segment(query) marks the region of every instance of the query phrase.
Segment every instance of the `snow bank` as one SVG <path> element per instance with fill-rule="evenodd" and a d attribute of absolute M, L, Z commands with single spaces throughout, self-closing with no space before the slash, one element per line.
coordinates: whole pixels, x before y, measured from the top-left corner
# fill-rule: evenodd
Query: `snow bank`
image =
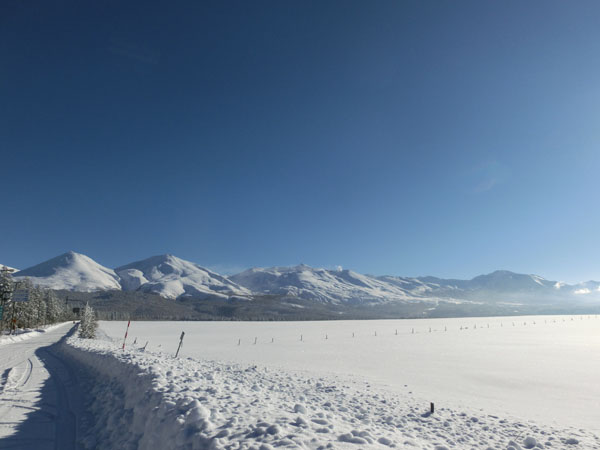
<path fill-rule="evenodd" d="M 480 411 L 454 410 L 438 406 L 434 414 L 428 412 L 429 404 L 413 398 L 412 393 L 401 394 L 388 392 L 365 382 L 350 381 L 333 375 L 326 377 L 284 370 L 271 370 L 253 365 L 232 364 L 196 359 L 175 359 L 171 356 L 135 349 L 120 351 L 118 342 L 79 339 L 71 336 L 62 347 L 64 352 L 84 365 L 94 375 L 90 395 L 95 399 L 89 406 L 94 417 L 84 445 L 88 448 L 266 449 L 280 447 L 309 449 L 410 447 L 431 449 L 462 448 L 531 448 L 533 441 L 538 448 L 600 448 L 598 437 L 583 430 L 541 427 L 533 423 L 490 415 Z"/>
<path fill-rule="evenodd" d="M 0 345 L 4 345 L 9 344 L 15 342 L 20 342 L 31 338 L 59 327 L 63 326 L 67 324 L 71 324 L 73 322 L 66 322 L 62 323 L 49 325 L 33 329 L 17 330 L 17 335 L 6 335 L 0 336 Z"/>

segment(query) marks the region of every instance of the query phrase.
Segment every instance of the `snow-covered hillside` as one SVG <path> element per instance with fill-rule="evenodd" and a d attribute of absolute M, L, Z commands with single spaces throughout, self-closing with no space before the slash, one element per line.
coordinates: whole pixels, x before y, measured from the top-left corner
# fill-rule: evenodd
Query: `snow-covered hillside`
<path fill-rule="evenodd" d="M 314 268 L 304 265 L 289 267 L 253 268 L 229 278 L 255 292 L 289 296 L 331 303 L 354 303 L 385 302 L 402 300 L 417 301 L 448 299 L 455 301 L 468 300 L 472 301 L 499 300 L 508 301 L 512 298 L 525 299 L 547 299 L 573 298 L 575 294 L 592 296 L 600 295 L 599 282 L 588 282 L 581 285 L 568 285 L 548 280 L 536 275 L 519 274 L 503 270 L 476 277 L 470 280 L 444 279 L 433 277 L 410 277 L 362 275 L 348 270 L 331 270 Z"/>
<path fill-rule="evenodd" d="M 235 282 L 255 292 L 270 294 L 283 295 L 331 303 L 356 303 L 407 300 L 412 297 L 401 287 L 367 275 L 362 275 L 349 270 L 331 270 L 314 268 L 303 264 L 291 267 L 252 268 L 229 278 Z"/>
<path fill-rule="evenodd" d="M 553 281 L 531 274 L 520 274 L 504 270 L 500 270 L 468 280 L 436 278 L 431 276 L 419 277 L 377 276 L 360 274 L 351 270 L 314 268 L 303 264 L 290 267 L 253 268 L 232 276 L 222 276 L 199 265 L 170 255 L 161 255 L 124 265 L 113 270 L 102 266 L 85 255 L 70 252 L 14 274 L 15 278 L 28 277 L 36 284 L 48 288 L 88 292 L 100 290 L 119 290 L 155 293 L 166 298 L 194 297 L 199 299 L 214 298 L 249 298 L 262 295 L 286 296 L 329 305 L 384 304 L 414 302 L 431 302 L 448 301 L 456 304 L 470 302 L 489 304 L 510 302 L 525 305 L 571 302 L 591 304 L 600 301 L 600 282 L 592 281 L 576 284 Z"/>
<path fill-rule="evenodd" d="M 1 264 L 0 265 L 0 270 L 4 269 L 4 268 L 8 269 L 9 272 L 14 273 L 18 272 L 18 269 L 8 266 Z"/>
<path fill-rule="evenodd" d="M 14 278 L 18 280 L 27 277 L 35 284 L 49 289 L 61 289 L 88 292 L 99 290 L 121 289 L 118 277 L 112 269 L 102 266 L 87 256 L 71 251 L 29 268 L 19 271 Z"/>
<path fill-rule="evenodd" d="M 172 255 L 167 254 L 152 257 L 123 266 L 115 269 L 121 280 L 121 285 L 124 290 L 139 290 L 156 293 L 166 298 L 176 298 L 184 296 L 192 296 L 197 298 L 210 297 L 228 298 L 233 296 L 244 297 L 251 295 L 250 291 L 225 277 L 211 271 L 191 262 L 183 260 Z"/>

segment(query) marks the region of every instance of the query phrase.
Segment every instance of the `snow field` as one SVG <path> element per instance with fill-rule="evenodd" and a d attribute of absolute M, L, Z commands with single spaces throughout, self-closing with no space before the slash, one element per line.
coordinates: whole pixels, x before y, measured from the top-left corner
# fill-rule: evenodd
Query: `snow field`
<path fill-rule="evenodd" d="M 361 381 L 366 380 L 387 390 L 404 395 L 419 396 L 426 405 L 431 401 L 440 406 L 484 410 L 489 414 L 527 418 L 542 424 L 554 426 L 571 426 L 600 432 L 600 385 L 598 379 L 600 369 L 600 320 L 594 316 L 540 316 L 455 319 L 297 322 L 131 322 L 128 346 L 137 338 L 137 346 L 142 347 L 148 342 L 147 349 L 171 356 L 175 354 L 181 331 L 186 332 L 180 356 L 261 366 L 276 370 L 306 371 L 309 375 L 335 376 Z M 126 322 L 101 322 L 101 328 L 121 344 Z"/>
<path fill-rule="evenodd" d="M 475 411 L 440 408 L 432 415 L 427 412 L 428 406 L 406 394 L 402 395 L 382 390 L 368 382 L 349 381 L 335 376 L 321 376 L 243 364 L 234 364 L 188 358 L 179 359 L 136 349 L 119 351 L 117 342 L 73 338 L 68 340 L 64 351 L 100 375 L 90 394 L 95 400 L 90 406 L 95 417 L 94 438 L 85 442 L 88 448 L 264 449 L 285 448 L 323 449 L 328 448 L 416 448 L 441 450 L 451 448 L 574 448 L 600 448 L 599 438 L 582 430 L 545 427 Z"/>

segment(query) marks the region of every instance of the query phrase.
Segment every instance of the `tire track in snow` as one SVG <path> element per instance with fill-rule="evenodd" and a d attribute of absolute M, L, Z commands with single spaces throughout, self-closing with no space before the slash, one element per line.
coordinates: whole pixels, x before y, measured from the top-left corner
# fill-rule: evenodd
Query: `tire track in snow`
<path fill-rule="evenodd" d="M 61 357 L 49 348 L 42 348 L 39 352 L 44 361 L 46 369 L 48 370 L 57 391 L 56 402 L 56 421 L 55 448 L 62 450 L 72 450 L 77 448 L 77 418 L 81 410 L 80 398 L 76 388 L 78 385 L 77 381 L 70 368 Z"/>
<path fill-rule="evenodd" d="M 72 450 L 77 448 L 77 416 L 81 404 L 79 398 L 78 383 L 71 366 L 62 359 L 56 345 L 69 329 L 61 327 L 22 342 L 16 342 L 0 347 L 0 448 L 1 449 Z"/>

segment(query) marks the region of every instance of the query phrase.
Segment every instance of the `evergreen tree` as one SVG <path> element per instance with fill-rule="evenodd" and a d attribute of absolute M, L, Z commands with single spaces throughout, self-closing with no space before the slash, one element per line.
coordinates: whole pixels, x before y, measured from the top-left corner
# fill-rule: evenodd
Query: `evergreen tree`
<path fill-rule="evenodd" d="M 51 324 L 56 323 L 64 319 L 64 309 L 60 302 L 53 291 L 48 290 L 45 297 L 46 305 L 46 322 Z"/>
<path fill-rule="evenodd" d="M 39 287 L 35 286 L 30 290 L 30 297 L 29 302 L 31 309 L 31 323 L 30 327 L 37 327 L 41 326 L 45 324 L 46 314 L 46 303 L 45 303 L 42 291 Z"/>
<path fill-rule="evenodd" d="M 24 302 L 17 302 L 15 305 L 15 317 L 17 321 L 17 326 L 22 328 L 35 326 L 35 320 L 38 318 L 35 310 L 35 304 L 33 303 L 31 294 L 33 289 L 33 285 L 30 280 L 26 278 L 23 280 L 15 283 L 15 290 L 25 290 L 30 293 L 30 297 L 28 301 Z M 36 297 L 34 293 L 32 297 Z"/>
<path fill-rule="evenodd" d="M 10 322 L 10 314 L 9 307 L 11 306 L 12 294 L 14 290 L 14 284 L 12 279 L 10 270 L 3 265 L 0 271 L 0 305 L 2 305 L 3 311 L 3 316 L 0 322 L 0 333 L 5 329 L 9 329 L 10 327 L 9 320 Z"/>
<path fill-rule="evenodd" d="M 79 337 L 84 338 L 95 338 L 96 330 L 98 326 L 94 311 L 89 305 L 90 304 L 86 303 L 80 324 Z"/>

